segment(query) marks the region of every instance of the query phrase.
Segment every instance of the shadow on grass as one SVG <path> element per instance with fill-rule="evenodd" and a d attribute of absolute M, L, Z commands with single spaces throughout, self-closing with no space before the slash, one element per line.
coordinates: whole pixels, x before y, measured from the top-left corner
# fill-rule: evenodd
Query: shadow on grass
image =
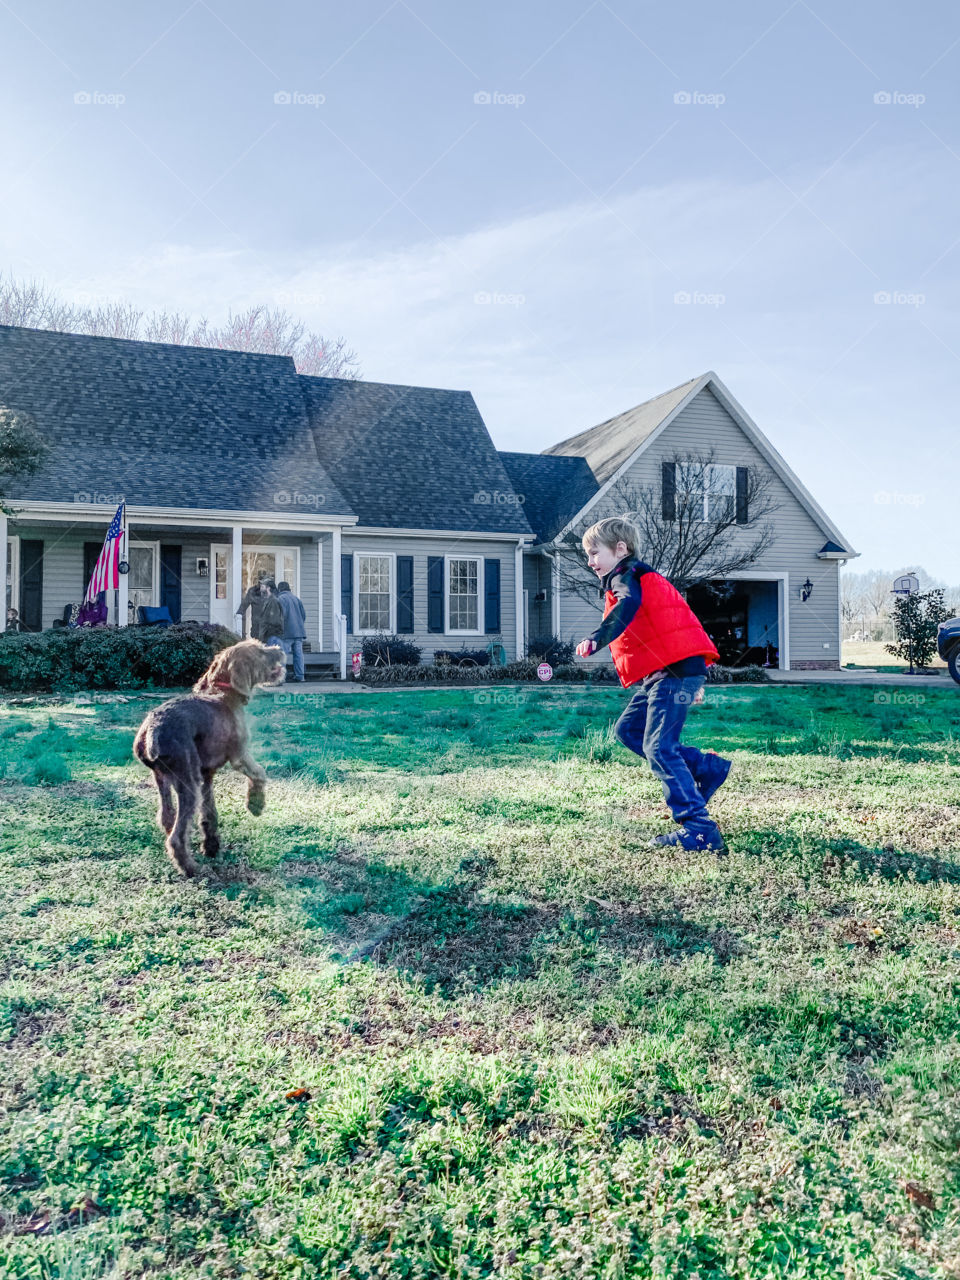
<path fill-rule="evenodd" d="M 401 869 L 367 860 L 342 847 L 325 855 L 279 863 L 276 870 L 286 885 L 224 883 L 219 889 L 229 898 L 248 895 L 268 901 L 279 892 L 294 891 L 305 930 L 316 929 L 329 936 L 342 964 L 369 963 L 397 970 L 446 996 L 505 980 L 526 980 L 553 963 L 593 970 L 623 956 L 676 962 L 702 952 L 724 965 L 740 950 L 738 939 L 724 928 L 705 928 L 675 912 L 649 916 L 634 905 L 592 900 L 580 911 L 545 902 L 529 902 L 497 895 L 486 883 L 496 864 L 490 859 L 464 859 L 454 877 L 440 883 L 418 880 Z M 208 889 L 218 892 L 213 877 Z"/>
<path fill-rule="evenodd" d="M 900 849 L 879 848 L 843 838 L 808 839 L 800 856 L 813 867 L 820 866 L 827 874 L 840 874 L 851 865 L 858 867 L 865 875 L 877 874 L 888 881 L 912 879 L 918 883 L 960 883 L 960 865 L 933 855 L 911 852 Z M 782 856 L 784 860 L 797 861 L 796 835 L 773 829 L 757 829 L 745 833 L 737 842 L 749 856 Z"/>

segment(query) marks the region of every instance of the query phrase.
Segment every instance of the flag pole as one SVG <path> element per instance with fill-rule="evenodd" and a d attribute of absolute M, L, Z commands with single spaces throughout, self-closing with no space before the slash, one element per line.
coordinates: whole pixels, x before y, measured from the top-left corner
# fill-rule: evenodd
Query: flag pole
<path fill-rule="evenodd" d="M 129 574 L 118 573 L 117 604 L 117 626 L 128 626 Z M 127 513 L 125 496 L 121 500 L 122 508 L 121 529 L 122 527 L 119 561 L 128 561 L 128 546 Z"/>

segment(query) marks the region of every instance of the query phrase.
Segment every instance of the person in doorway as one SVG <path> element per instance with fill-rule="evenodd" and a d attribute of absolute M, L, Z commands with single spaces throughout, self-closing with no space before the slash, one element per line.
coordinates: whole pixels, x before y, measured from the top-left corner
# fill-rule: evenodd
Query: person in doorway
<path fill-rule="evenodd" d="M 283 614 L 283 629 L 280 641 L 288 658 L 293 660 L 293 682 L 304 682 L 303 642 L 306 636 L 305 621 L 305 608 L 300 598 L 293 593 L 288 582 L 282 580 L 278 585 L 278 598 Z"/>
<path fill-rule="evenodd" d="M 279 607 L 274 580 L 269 575 L 263 574 L 257 584 L 249 588 L 242 598 L 236 615 L 242 618 L 248 608 L 250 609 L 250 638 L 257 639 L 265 643 L 271 643 L 270 637 L 279 637 L 282 630 L 282 612 Z M 243 624 L 241 619 L 241 633 Z"/>

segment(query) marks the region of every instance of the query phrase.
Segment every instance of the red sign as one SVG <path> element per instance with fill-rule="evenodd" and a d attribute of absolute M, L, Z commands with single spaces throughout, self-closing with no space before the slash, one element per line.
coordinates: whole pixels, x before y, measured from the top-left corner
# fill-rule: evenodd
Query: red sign
<path fill-rule="evenodd" d="M 537 668 L 537 675 L 540 680 L 545 682 L 551 680 L 553 673 L 553 668 L 548 662 L 541 662 Z"/>
<path fill-rule="evenodd" d="M 361 671 L 362 655 L 359 651 L 352 654 L 352 671 L 354 676 L 359 676 Z"/>

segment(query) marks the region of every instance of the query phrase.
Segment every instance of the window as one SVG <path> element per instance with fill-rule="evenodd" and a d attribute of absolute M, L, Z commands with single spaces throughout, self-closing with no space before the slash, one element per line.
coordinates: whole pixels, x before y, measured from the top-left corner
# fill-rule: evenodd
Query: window
<path fill-rule="evenodd" d="M 127 557 L 130 566 L 128 578 L 128 610 L 134 614 L 138 605 L 155 606 L 159 603 L 157 595 L 158 589 L 158 575 L 159 543 L 138 543 L 130 541 Z"/>
<path fill-rule="evenodd" d="M 447 558 L 447 631 L 479 634 L 481 630 L 480 617 L 480 558 Z"/>
<path fill-rule="evenodd" d="M 226 549 L 215 551 L 214 561 L 215 565 L 215 599 L 226 601 L 228 597 L 228 575 L 229 553 Z"/>
<path fill-rule="evenodd" d="M 703 465 L 691 464 L 689 469 L 678 470 L 677 489 L 688 496 L 691 517 L 706 521 L 733 520 L 735 516 L 736 492 L 736 466 L 723 464 L 709 464 Z"/>
<path fill-rule="evenodd" d="M 393 555 L 370 555 L 357 553 L 356 558 L 356 631 L 360 633 L 369 632 L 393 632 Z"/>

